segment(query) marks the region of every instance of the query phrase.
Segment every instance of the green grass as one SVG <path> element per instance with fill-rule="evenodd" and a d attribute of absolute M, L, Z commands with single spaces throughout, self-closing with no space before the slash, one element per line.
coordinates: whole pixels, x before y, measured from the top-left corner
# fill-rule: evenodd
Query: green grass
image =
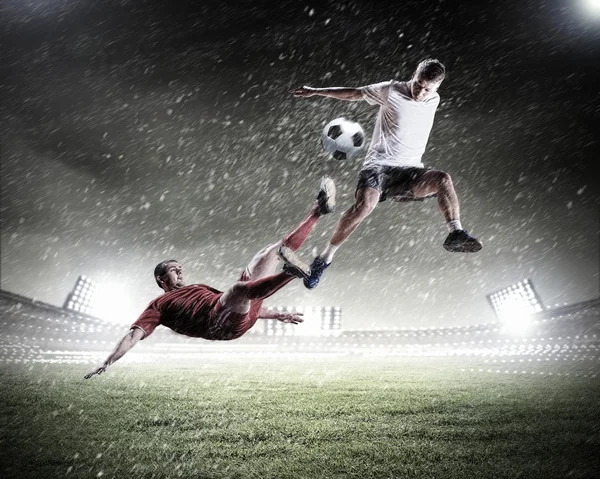
<path fill-rule="evenodd" d="M 207 358 L 204 365 L 146 365 L 123 360 L 104 375 L 83 381 L 88 365 L 0 365 L 1 395 L 1 471 L 3 477 L 18 478 L 89 477 L 142 478 L 185 477 L 204 478 L 545 478 L 600 477 L 600 378 L 594 377 L 500 374 L 479 371 L 476 363 L 445 359 L 339 360 L 308 359 L 230 360 Z"/>

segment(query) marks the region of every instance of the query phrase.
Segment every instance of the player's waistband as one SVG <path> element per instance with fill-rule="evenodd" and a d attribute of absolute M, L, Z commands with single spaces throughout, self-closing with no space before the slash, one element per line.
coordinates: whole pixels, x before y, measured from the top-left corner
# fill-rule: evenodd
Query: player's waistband
<path fill-rule="evenodd" d="M 363 163 L 362 169 L 375 166 L 388 166 L 401 167 L 405 168 L 412 167 L 424 168 L 424 164 L 419 161 L 413 161 L 403 160 L 384 158 L 371 159 L 367 158 Z"/>

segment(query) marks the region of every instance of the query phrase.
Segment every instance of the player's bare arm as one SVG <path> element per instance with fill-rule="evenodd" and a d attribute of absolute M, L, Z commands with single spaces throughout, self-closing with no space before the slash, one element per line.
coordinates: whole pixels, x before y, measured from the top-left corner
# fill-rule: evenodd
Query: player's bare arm
<path fill-rule="evenodd" d="M 290 91 L 294 96 L 299 97 L 323 96 L 342 100 L 353 101 L 362 100 L 362 95 L 361 90 L 356 88 L 341 87 L 316 88 L 307 86 L 304 86 L 290 90 Z"/>
<path fill-rule="evenodd" d="M 88 379 L 97 374 L 102 374 L 112 364 L 124 356 L 128 351 L 132 349 L 135 344 L 144 337 L 144 331 L 139 328 L 132 328 L 120 341 L 112 352 L 107 358 L 103 364 L 96 368 L 86 375 L 85 374 L 84 379 Z"/>
<path fill-rule="evenodd" d="M 259 314 L 259 318 L 264 319 L 275 319 L 282 322 L 287 323 L 298 324 L 304 321 L 302 317 L 304 313 L 293 312 L 283 312 L 270 309 L 266 308 L 261 308 Z"/>

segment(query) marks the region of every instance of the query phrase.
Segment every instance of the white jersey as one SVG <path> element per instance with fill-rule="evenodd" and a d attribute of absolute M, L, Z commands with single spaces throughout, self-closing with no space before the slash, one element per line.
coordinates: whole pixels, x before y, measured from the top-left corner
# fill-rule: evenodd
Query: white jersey
<path fill-rule="evenodd" d="M 370 144 L 363 166 L 374 164 L 396 166 L 409 166 L 424 167 L 421 159 L 426 147 L 433 124 L 435 113 L 441 99 L 437 92 L 423 102 L 415 101 L 412 97 L 408 82 L 401 82 L 394 80 L 360 87 L 364 99 L 370 104 L 380 106 Z"/>

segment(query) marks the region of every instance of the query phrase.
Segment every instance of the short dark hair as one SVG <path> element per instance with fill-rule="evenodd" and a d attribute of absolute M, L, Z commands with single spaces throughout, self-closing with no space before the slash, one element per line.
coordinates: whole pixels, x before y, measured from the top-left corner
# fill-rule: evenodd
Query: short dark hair
<path fill-rule="evenodd" d="M 435 59 L 428 58 L 420 62 L 415 70 L 414 75 L 420 74 L 425 80 L 437 82 L 443 80 L 445 76 L 445 67 L 439 60 Z"/>
<path fill-rule="evenodd" d="M 169 259 L 171 260 L 165 260 L 156 265 L 156 266 L 154 270 L 154 277 L 157 284 L 162 290 L 162 287 L 160 283 L 157 278 L 157 277 L 162 278 L 165 274 L 167 271 L 167 265 L 170 263 L 174 262 L 178 262 L 178 261 L 174 259 Z"/>

